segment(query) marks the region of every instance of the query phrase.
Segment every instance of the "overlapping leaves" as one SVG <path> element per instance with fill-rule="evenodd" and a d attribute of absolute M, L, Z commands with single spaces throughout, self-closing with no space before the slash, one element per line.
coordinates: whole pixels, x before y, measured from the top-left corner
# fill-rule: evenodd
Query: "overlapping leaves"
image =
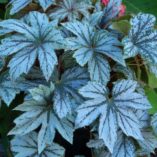
<path fill-rule="evenodd" d="M 112 98 L 108 98 L 108 94 L 107 89 L 100 84 L 94 83 L 90 83 L 81 89 L 80 94 L 89 99 L 83 103 L 77 110 L 78 114 L 76 120 L 76 126 L 81 127 L 83 127 L 89 125 L 99 117 L 100 117 L 99 128 L 99 138 L 104 140 L 105 145 L 107 146 L 111 153 L 113 150 L 117 137 L 117 131 L 119 127 L 127 136 L 131 136 L 139 140 L 143 140 L 143 138 L 140 129 L 140 123 L 138 118 L 134 112 L 135 108 L 137 110 L 145 110 L 150 108 L 151 107 L 146 97 L 145 96 L 140 94 L 135 91 L 136 89 L 137 84 L 135 81 L 129 80 L 122 80 L 117 82 L 116 82 L 113 88 L 112 93 Z"/>
<path fill-rule="evenodd" d="M 38 153 L 38 149 L 37 134 L 36 132 L 32 132 L 26 135 L 21 137 L 22 136 L 15 136 L 11 142 L 11 151 L 15 153 L 15 157 L 46 157 L 63 157 L 64 155 L 64 148 L 55 143 L 50 144 L 52 145 L 47 145 L 47 146 L 41 153 L 41 154 Z"/>
<path fill-rule="evenodd" d="M 75 37 L 67 38 L 67 49 L 74 51 L 74 55 L 73 56 L 76 60 L 79 65 L 83 66 L 87 64 L 88 62 L 88 66 L 90 74 L 91 80 L 100 82 L 105 85 L 107 81 L 108 82 L 109 78 L 109 74 L 110 70 L 108 62 L 106 59 L 101 56 L 105 56 L 103 55 L 110 57 L 117 62 L 123 65 L 125 65 L 122 55 L 122 53 L 121 49 L 117 46 L 121 45 L 119 41 L 113 36 L 108 32 L 104 30 L 96 31 L 95 28 L 87 23 L 82 23 L 77 21 L 75 22 L 69 22 L 65 24 L 63 26 L 75 35 Z"/>
<path fill-rule="evenodd" d="M 136 147 L 134 140 L 130 137 L 128 137 L 125 135 L 120 131 L 118 131 L 118 136 L 116 142 L 114 146 L 114 150 L 112 154 L 106 150 L 105 144 L 104 143 L 102 139 L 93 139 L 88 142 L 87 145 L 89 148 L 93 148 L 95 150 L 96 156 L 100 156 L 99 155 L 102 157 L 104 156 L 111 157 L 124 157 L 128 156 L 129 157 L 142 156 L 150 156 L 150 152 L 153 152 L 156 147 L 157 143 L 157 137 L 155 136 L 150 128 L 150 116 L 149 116 L 147 111 L 145 110 L 136 110 L 136 115 L 138 118 L 140 122 L 141 131 L 143 138 L 143 140 L 138 140 L 138 141 L 140 148 L 141 149 L 135 149 L 135 145 Z"/>
<path fill-rule="evenodd" d="M 72 119 L 65 118 L 68 114 L 72 114 L 72 111 L 76 108 L 77 104 L 81 103 L 83 100 L 82 96 L 78 93 L 78 89 L 86 84 L 88 80 L 88 74 L 85 69 L 76 67 L 67 70 L 61 77 L 61 80 L 57 74 L 53 80 L 55 84 L 51 84 L 50 88 L 46 86 L 41 85 L 37 88 L 31 89 L 30 92 L 32 97 L 30 100 L 26 100 L 23 104 L 16 107 L 16 111 L 17 110 L 24 112 L 21 116 L 15 119 L 16 127 L 9 134 L 24 135 L 32 131 L 41 126 L 38 137 L 39 152 L 41 152 L 45 147 L 47 143 L 50 145 L 55 135 L 55 129 L 68 141 L 72 144 L 73 136 L 73 131 L 74 129 L 72 123 L 73 123 Z"/>
<path fill-rule="evenodd" d="M 105 144 L 104 146 L 103 140 L 100 139 L 92 140 L 88 143 L 88 147 L 90 148 L 94 148 L 96 153 L 96 156 L 105 157 L 103 156 L 108 157 L 135 157 L 136 153 L 135 150 L 136 152 L 135 146 L 133 140 L 125 135 L 120 131 L 118 131 L 118 136 L 115 144 L 113 153 L 111 154 L 107 149 L 106 151 Z"/>
<path fill-rule="evenodd" d="M 38 58 L 40 65 L 40 67 L 46 79 L 49 80 L 50 76 L 51 76 L 55 66 L 57 63 L 57 57 L 55 51 L 57 49 L 62 49 L 63 45 L 63 39 L 59 30 L 56 29 L 56 21 L 49 22 L 49 21 L 48 17 L 44 14 L 37 12 L 31 12 L 28 19 L 27 23 L 31 23 L 29 25 L 19 20 L 13 20 L 13 19 L 2 21 L 0 24 L 1 27 L 6 29 L 11 30 L 17 33 L 6 38 L 2 40 L 2 44 L 0 45 L 0 49 L 1 55 L 6 56 L 16 53 L 13 57 L 9 63 L 10 70 L 10 74 L 13 79 L 15 79 L 19 77 L 22 73 L 28 73 L 35 62 L 37 58 Z"/>
<path fill-rule="evenodd" d="M 78 89 L 85 85 L 89 79 L 88 73 L 87 73 L 86 69 L 84 69 L 79 67 L 75 67 L 70 69 L 68 69 L 62 76 L 60 81 L 58 77 L 55 81 L 57 83 L 55 84 L 54 99 L 53 97 L 54 104 L 54 108 L 56 112 L 60 118 L 66 117 L 66 115 L 72 113 L 73 109 L 78 105 L 76 104 L 80 104 L 83 100 L 82 96 L 78 93 Z"/>
<path fill-rule="evenodd" d="M 115 157 L 135 157 L 136 155 L 136 151 L 135 146 L 133 142 L 134 141 L 129 138 L 130 137 L 125 136 L 122 132 L 118 132 L 118 137 L 116 142 L 115 145 L 113 154 L 110 156 Z"/>
<path fill-rule="evenodd" d="M 15 98 L 17 94 L 18 94 L 22 91 L 27 93 L 29 89 L 31 89 L 36 87 L 40 84 L 41 84 L 42 81 L 43 85 L 45 80 L 41 79 L 41 72 L 40 75 L 40 82 L 36 77 L 35 82 L 33 79 L 35 78 L 32 76 L 31 80 L 27 80 L 26 78 L 22 77 L 21 77 L 17 80 L 15 81 L 11 80 L 10 76 L 9 75 L 8 71 L 7 71 L 3 73 L 1 73 L 0 82 L 0 95 L 1 99 L 5 102 L 5 105 L 6 103 L 8 107 L 9 106 Z M 36 70 L 35 72 L 37 72 Z"/>
<path fill-rule="evenodd" d="M 136 114 L 140 122 L 141 129 L 143 138 L 145 140 L 138 140 L 139 146 L 140 144 L 140 148 L 137 152 L 138 155 L 143 156 L 149 156 L 151 151 L 152 153 L 156 147 L 157 143 L 157 138 L 152 131 L 153 130 L 149 128 L 151 127 L 150 124 L 150 115 L 149 115 L 147 110 L 141 111 L 143 110 L 139 110 L 135 112 L 137 113 Z"/>
<path fill-rule="evenodd" d="M 53 96 L 54 87 L 51 83 L 51 87 L 49 88 L 45 86 L 40 85 L 39 88 L 37 88 L 30 90 L 30 91 L 32 98 L 27 100 L 22 104 L 14 109 L 20 111 L 24 112 L 22 115 L 15 119 L 16 126 L 11 130 L 9 134 L 20 135 L 25 135 L 32 131 L 36 129 L 40 126 L 41 127 L 38 136 L 38 152 L 40 153 L 43 151 L 47 144 L 51 144 L 55 136 L 56 129 L 61 135 L 64 138 L 72 144 L 73 136 L 74 127 L 73 129 L 73 123 L 71 120 L 64 118 L 65 119 L 60 119 L 57 115 L 53 108 L 52 96 Z"/>
<path fill-rule="evenodd" d="M 143 60 L 149 63 L 149 68 L 156 73 L 157 55 L 157 31 L 154 29 L 155 19 L 154 15 L 144 14 L 141 13 L 131 19 L 131 28 L 128 36 L 123 39 L 125 57 L 123 57 L 121 44 L 116 35 L 109 33 L 106 29 L 112 20 L 116 18 L 119 12 L 121 0 L 110 0 L 107 6 L 101 11 L 102 6 L 97 3 L 93 8 L 90 0 L 63 0 L 59 1 L 51 0 L 11 0 L 12 7 L 10 13 L 14 14 L 33 2 L 38 2 L 45 12 L 53 4 L 49 17 L 54 21 L 50 21 L 46 14 L 39 12 L 31 12 L 20 20 L 15 19 L 5 20 L 0 23 L 0 36 L 7 35 L 1 40 L 0 51 L 1 57 L 6 57 L 10 71 L 10 76 L 6 75 L 0 77 L 0 97 L 8 106 L 20 90 L 27 91 L 27 95 L 23 104 L 19 105 L 14 109 L 24 113 L 14 120 L 16 125 L 10 132 L 10 134 L 16 135 L 11 142 L 11 148 L 14 153 L 15 157 L 23 157 L 32 156 L 41 157 L 48 156 L 60 157 L 64 156 L 64 149 L 53 142 L 57 130 L 64 139 L 71 143 L 73 139 L 74 123 L 74 119 L 73 114 L 77 108 L 76 128 L 87 126 L 91 124 L 98 119 L 96 126 L 94 124 L 94 129 L 98 129 L 98 135 L 99 139 L 93 141 L 97 151 L 97 156 L 116 157 L 135 157 L 135 147 L 132 139 L 136 139 L 142 149 L 138 152 L 148 155 L 155 147 L 156 143 L 156 138 L 151 131 L 146 129 L 149 127 L 149 118 L 147 110 L 151 107 L 143 92 L 139 91 L 139 84 L 133 80 L 137 78 L 129 67 L 124 67 L 125 63 L 124 58 L 135 56 L 139 53 Z M 114 69 L 114 73 L 122 72 L 128 80 L 120 80 L 114 83 L 111 94 L 106 86 L 110 79 L 110 74 L 111 70 L 108 57 L 120 64 Z M 23 73 L 29 77 L 28 73 L 36 66 L 39 66 L 46 80 L 43 78 L 41 73 L 33 72 L 40 76 L 35 79 L 35 83 L 22 78 L 16 79 Z M 152 125 L 155 132 L 157 132 L 157 117 L 156 113 L 152 119 Z M 92 82 L 87 83 L 89 80 L 88 71 Z M 31 89 L 39 84 L 43 84 L 37 88 Z M 76 60 L 71 60 L 71 53 Z M 10 78 L 14 79 L 18 82 L 12 82 Z M 78 64 L 83 67 L 73 67 Z M 38 130 L 38 134 L 31 131 Z M 87 64 L 88 72 L 85 69 Z M 62 26 L 60 22 L 65 22 Z M 66 38 L 64 41 L 62 35 Z M 66 46 L 64 43 L 66 39 Z M 63 65 L 68 64 L 68 66 Z"/>
<path fill-rule="evenodd" d="M 26 6 L 32 2 L 32 0 L 11 0 L 12 7 L 10 13 L 12 15 L 18 12 L 22 9 L 26 7 Z M 43 9 L 45 10 L 53 4 L 55 3 L 55 0 L 39 0 L 39 2 Z"/>

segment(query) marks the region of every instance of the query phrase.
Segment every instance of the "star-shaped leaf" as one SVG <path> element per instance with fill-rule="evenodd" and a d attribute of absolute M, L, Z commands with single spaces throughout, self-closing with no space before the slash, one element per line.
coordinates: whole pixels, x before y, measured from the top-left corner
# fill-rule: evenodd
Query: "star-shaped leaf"
<path fill-rule="evenodd" d="M 0 26 L 6 29 L 11 29 L 17 33 L 6 38 L 2 40 L 2 44 L 0 45 L 0 49 L 1 55 L 7 56 L 16 53 L 11 60 L 8 66 L 10 67 L 10 73 L 11 77 L 15 79 L 19 77 L 22 73 L 28 73 L 35 62 L 37 58 L 38 58 L 40 65 L 40 67 L 46 79 L 49 80 L 50 76 L 51 76 L 54 69 L 54 67 L 57 63 L 57 57 L 55 53 L 56 48 L 57 49 L 61 49 L 63 46 L 63 39 L 61 34 L 59 30 L 57 30 L 55 26 L 56 22 L 55 21 L 49 22 L 49 20 L 46 15 L 38 12 L 30 12 L 28 20 L 29 18 L 30 25 L 27 24 L 19 20 L 15 20 L 11 19 L 9 20 L 5 20 L 0 23 Z"/>
<path fill-rule="evenodd" d="M 51 96 L 52 96 L 54 88 L 54 85 L 53 87 L 52 83 L 50 88 L 46 87 L 47 86 L 40 85 L 39 88 L 35 88 L 31 90 L 30 91 L 32 98 L 32 99 L 27 100 L 22 104 L 14 109 L 20 111 L 24 112 L 22 115 L 15 119 L 14 123 L 15 121 L 16 126 L 11 130 L 9 134 L 20 135 L 24 135 L 36 129 L 40 126 L 41 126 L 38 137 L 38 152 L 41 153 L 46 146 L 47 144 L 51 144 L 54 138 L 56 130 L 61 134 L 63 138 L 64 138 L 71 143 L 72 143 L 73 137 L 73 129 L 74 131 L 73 125 L 71 121 L 67 119 L 60 119 L 56 114 L 53 109 L 53 104 Z"/>
<path fill-rule="evenodd" d="M 111 58 L 117 62 L 123 65 L 125 65 L 125 63 L 122 56 L 122 52 L 120 48 L 117 46 L 121 45 L 119 41 L 113 36 L 108 32 L 104 30 L 96 31 L 93 26 L 92 26 L 88 23 L 82 23 L 77 21 L 75 22 L 69 22 L 65 24 L 63 24 L 66 29 L 67 29 L 75 35 L 75 37 L 67 38 L 67 49 L 75 51 L 73 56 L 76 60 L 79 65 L 83 66 L 88 63 L 89 70 L 91 78 L 94 81 L 103 82 L 104 85 L 108 81 L 110 69 L 107 61 L 103 58 L 100 59 L 99 54 L 107 56 Z M 98 57 L 99 62 L 93 57 Z M 101 69 L 106 69 L 104 70 Z"/>
<path fill-rule="evenodd" d="M 156 32 L 154 28 L 156 17 L 150 14 L 145 14 L 139 13 L 139 14 L 132 18 L 130 22 L 131 26 L 131 29 L 128 36 L 123 39 L 124 49 L 124 53 L 126 58 L 133 57 L 137 55 L 138 54 L 140 54 L 145 61 L 152 64 L 157 64 L 157 30 Z"/>
<path fill-rule="evenodd" d="M 113 152 L 114 147 L 117 137 L 117 131 L 119 127 L 127 136 L 131 136 L 135 138 L 135 139 L 142 140 L 143 138 L 140 129 L 140 125 L 139 120 L 135 113 L 134 112 L 135 108 L 137 110 L 145 110 L 150 108 L 151 106 L 145 96 L 136 92 L 137 83 L 135 81 L 129 80 L 122 80 L 115 83 L 112 92 L 112 98 L 109 98 L 108 95 L 107 89 L 103 86 L 102 85 L 95 82 L 90 82 L 79 91 L 87 100 L 80 106 L 79 106 L 77 110 L 78 114 L 76 120 L 76 126 L 78 127 L 82 127 L 90 125 L 93 121 L 100 117 L 99 128 L 99 138 L 104 140 L 105 145 L 109 148 L 110 152 Z"/>

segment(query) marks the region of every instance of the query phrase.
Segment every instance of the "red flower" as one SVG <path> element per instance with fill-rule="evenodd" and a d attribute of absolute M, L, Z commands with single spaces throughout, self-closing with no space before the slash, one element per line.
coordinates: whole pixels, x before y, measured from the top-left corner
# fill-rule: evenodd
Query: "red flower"
<path fill-rule="evenodd" d="M 109 0 L 101 0 L 104 6 L 105 5 L 106 6 L 109 2 Z"/>
<path fill-rule="evenodd" d="M 124 16 L 124 15 L 126 11 L 126 6 L 123 4 L 122 3 L 119 9 L 119 12 L 118 17 Z M 107 6 L 110 0 L 101 0 L 102 4 L 106 6 Z"/>
<path fill-rule="evenodd" d="M 124 15 L 126 11 L 126 6 L 122 4 L 121 3 L 120 9 L 118 17 L 119 15 L 119 17 L 124 16 Z"/>

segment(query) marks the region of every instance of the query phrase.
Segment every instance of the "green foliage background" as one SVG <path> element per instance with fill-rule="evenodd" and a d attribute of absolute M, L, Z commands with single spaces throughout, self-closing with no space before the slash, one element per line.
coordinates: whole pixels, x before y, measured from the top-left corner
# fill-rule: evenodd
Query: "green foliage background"
<path fill-rule="evenodd" d="M 123 0 L 124 3 L 127 7 L 127 12 L 135 13 L 142 12 L 154 14 L 157 18 L 157 0 Z"/>

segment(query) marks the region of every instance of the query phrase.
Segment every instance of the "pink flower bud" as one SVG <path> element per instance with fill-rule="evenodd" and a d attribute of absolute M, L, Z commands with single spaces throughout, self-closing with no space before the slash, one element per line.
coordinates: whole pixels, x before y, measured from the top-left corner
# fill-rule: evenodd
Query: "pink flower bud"
<path fill-rule="evenodd" d="M 124 15 L 126 11 L 126 6 L 122 4 L 121 3 L 120 9 L 118 17 L 119 15 L 119 17 L 124 16 Z"/>
<path fill-rule="evenodd" d="M 108 5 L 109 1 L 110 0 L 101 0 L 104 6 L 105 4 L 105 6 Z"/>

